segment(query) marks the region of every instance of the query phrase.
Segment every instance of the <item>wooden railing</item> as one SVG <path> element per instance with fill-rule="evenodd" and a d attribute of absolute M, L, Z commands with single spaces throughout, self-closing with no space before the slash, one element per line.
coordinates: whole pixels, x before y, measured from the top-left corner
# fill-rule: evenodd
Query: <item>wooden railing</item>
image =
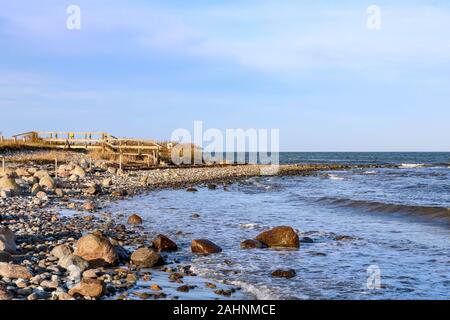
<path fill-rule="evenodd" d="M 142 156 L 152 157 L 155 164 L 159 163 L 159 154 L 161 150 L 161 146 L 153 140 L 145 139 L 119 138 L 105 132 L 72 132 L 50 131 L 31 131 L 29 132 L 21 133 L 13 136 L 14 142 L 18 142 L 46 144 L 53 147 L 65 149 L 100 149 L 117 155 Z"/>

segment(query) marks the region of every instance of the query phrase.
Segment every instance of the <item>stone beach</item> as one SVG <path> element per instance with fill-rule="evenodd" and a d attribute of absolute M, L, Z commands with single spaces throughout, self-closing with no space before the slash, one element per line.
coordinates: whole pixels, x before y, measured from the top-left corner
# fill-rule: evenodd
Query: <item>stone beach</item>
<path fill-rule="evenodd" d="M 117 213 L 101 210 L 109 203 L 161 188 L 183 188 L 194 193 L 197 186 L 204 186 L 210 189 L 226 188 L 229 183 L 270 172 L 271 167 L 255 165 L 220 166 L 192 168 L 161 168 L 149 170 L 125 171 L 118 169 L 115 164 L 102 161 L 90 161 L 84 154 L 75 154 L 69 163 L 60 164 L 56 170 L 53 164 L 10 163 L 4 172 L 0 172 L 0 300 L 19 299 L 37 300 L 104 299 L 162 299 L 167 297 L 164 287 L 168 284 L 154 282 L 145 292 L 133 290 L 138 281 L 152 281 L 153 277 L 160 279 L 166 273 L 166 281 L 178 284 L 176 290 L 180 296 L 187 292 L 194 292 L 199 285 L 186 284 L 183 279 L 195 277 L 189 266 L 178 263 L 176 258 L 166 259 L 165 252 L 176 252 L 178 245 L 160 230 L 157 237 L 151 238 L 142 230 L 138 207 L 135 215 L 124 217 Z M 241 245 L 244 249 L 275 247 L 298 248 L 301 241 L 291 227 L 280 227 L 265 232 Z M 346 169 L 343 165 L 283 165 L 278 168 L 278 175 L 304 175 L 323 170 Z M 192 239 L 192 254 L 214 254 L 222 251 L 219 243 L 213 243 L 207 239 Z M 218 298 L 230 297 L 240 288 L 220 287 L 205 280 L 203 286 Z M 63 215 L 63 210 L 70 210 L 81 214 Z M 276 276 L 290 277 L 292 273 L 279 272 Z M 236 239 L 236 245 L 240 246 L 240 239 Z"/>

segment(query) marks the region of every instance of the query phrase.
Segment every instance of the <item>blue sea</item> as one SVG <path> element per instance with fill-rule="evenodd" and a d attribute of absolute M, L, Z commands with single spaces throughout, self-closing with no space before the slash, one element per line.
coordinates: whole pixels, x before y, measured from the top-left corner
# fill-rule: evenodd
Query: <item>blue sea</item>
<path fill-rule="evenodd" d="M 243 297 L 252 299 L 450 299 L 450 153 L 281 153 L 281 163 L 335 163 L 353 165 L 364 164 L 389 165 L 388 167 L 366 168 L 354 167 L 348 170 L 319 172 L 310 176 L 264 177 L 254 178 L 213 190 L 200 185 L 198 193 L 189 193 L 183 190 L 164 190 L 156 191 L 113 205 L 111 209 L 127 213 L 139 212 L 146 220 L 145 229 L 150 235 L 164 233 L 176 240 L 181 249 L 183 263 L 189 264 L 201 277 L 238 286 Z M 314 243 L 302 243 L 300 250 L 241 250 L 240 245 L 241 240 L 254 238 L 259 232 L 278 225 L 289 225 L 296 229 L 301 237 L 310 237 Z M 223 247 L 223 253 L 204 257 L 192 256 L 189 249 L 190 241 L 196 238 L 208 238 Z M 270 277 L 271 272 L 278 268 L 296 270 L 297 276 L 289 280 Z M 376 276 L 377 282 L 373 282 L 373 270 L 377 271 Z M 200 218 L 192 218 L 193 213 L 199 214 Z"/>

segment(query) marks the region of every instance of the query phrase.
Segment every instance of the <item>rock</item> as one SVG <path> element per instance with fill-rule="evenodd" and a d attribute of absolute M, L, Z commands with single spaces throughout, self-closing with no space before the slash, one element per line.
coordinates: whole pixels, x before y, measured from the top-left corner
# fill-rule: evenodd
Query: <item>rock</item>
<path fill-rule="evenodd" d="M 48 200 L 48 198 L 47 193 L 46 193 L 43 191 L 39 191 L 36 195 L 37 198 L 44 201 Z"/>
<path fill-rule="evenodd" d="M 30 279 L 32 276 L 30 272 L 26 267 L 19 265 L 12 264 L 6 263 L 0 263 L 0 276 L 5 277 L 11 279 Z"/>
<path fill-rule="evenodd" d="M 222 252 L 222 249 L 211 241 L 204 239 L 196 239 L 198 240 L 193 240 L 191 244 L 191 249 L 193 253 L 202 254 L 211 254 L 218 253 Z"/>
<path fill-rule="evenodd" d="M 86 172 L 85 171 L 81 166 L 77 165 L 78 166 L 75 166 L 71 173 L 71 174 L 76 176 L 80 178 L 84 178 L 86 176 Z"/>
<path fill-rule="evenodd" d="M 118 260 L 118 256 L 116 252 L 114 247 L 106 237 L 99 233 L 87 235 L 79 239 L 77 243 L 77 248 L 74 254 L 83 258 L 88 261 L 91 267 L 101 267 L 105 266 L 114 265 Z"/>
<path fill-rule="evenodd" d="M 201 217 L 200 214 L 196 213 L 194 213 L 190 216 L 192 217 L 190 218 L 197 219 Z"/>
<path fill-rule="evenodd" d="M 98 184 L 94 184 L 85 189 L 85 194 L 90 195 L 96 195 L 101 194 L 102 190 L 100 186 Z"/>
<path fill-rule="evenodd" d="M 77 182 L 79 180 L 79 176 L 74 174 L 72 174 L 69 178 L 68 180 L 71 182 Z"/>
<path fill-rule="evenodd" d="M 207 186 L 209 190 L 216 190 L 217 189 L 217 185 L 213 184 L 208 184 L 208 186 Z"/>
<path fill-rule="evenodd" d="M 18 175 L 16 176 L 23 177 L 27 177 L 31 176 L 31 173 L 25 168 L 19 168 L 15 170 L 15 173 Z"/>
<path fill-rule="evenodd" d="M 69 291 L 69 295 L 73 296 L 78 295 L 95 298 L 103 296 L 104 288 L 103 282 L 97 279 L 81 279 L 83 280 L 79 283 Z"/>
<path fill-rule="evenodd" d="M 143 223 L 143 221 L 141 217 L 136 214 L 134 214 L 129 217 L 127 223 L 128 221 L 128 224 L 134 225 L 138 225 Z"/>
<path fill-rule="evenodd" d="M 14 194 L 19 194 L 20 192 L 20 187 L 13 178 L 12 178 L 5 176 L 4 177 L 0 179 L 0 190 L 12 192 Z"/>
<path fill-rule="evenodd" d="M 10 253 L 5 251 L 0 251 L 0 263 L 3 262 L 3 263 L 7 263 L 11 261 L 12 259 L 12 257 Z"/>
<path fill-rule="evenodd" d="M 245 240 L 240 244 L 241 249 L 260 249 L 268 247 L 263 243 L 261 241 L 250 239 L 246 240 Z"/>
<path fill-rule="evenodd" d="M 312 239 L 308 237 L 303 237 L 300 239 L 300 243 L 310 244 L 314 243 L 313 239 Z"/>
<path fill-rule="evenodd" d="M 47 280 L 45 280 L 40 283 L 40 285 L 41 287 L 51 289 L 55 289 L 57 288 L 59 284 L 58 281 L 51 280 L 53 281 Z"/>
<path fill-rule="evenodd" d="M 83 209 L 87 211 L 95 211 L 97 208 L 96 204 L 94 204 L 96 203 L 90 200 L 87 200 L 83 205 Z"/>
<path fill-rule="evenodd" d="M 298 235 L 293 228 L 286 226 L 279 226 L 267 231 L 263 232 L 256 237 L 256 240 L 260 241 L 270 247 L 275 248 L 299 248 L 300 244 Z"/>
<path fill-rule="evenodd" d="M 16 238 L 13 232 L 7 227 L 0 227 L 0 251 L 5 251 L 13 254 L 16 253 Z"/>
<path fill-rule="evenodd" d="M 39 185 L 48 189 L 53 190 L 55 187 L 55 181 L 51 177 L 47 175 L 48 176 L 42 176 L 44 177 L 40 178 Z"/>
<path fill-rule="evenodd" d="M 198 190 L 197 189 L 193 187 L 190 187 L 185 190 L 188 192 L 197 192 Z"/>
<path fill-rule="evenodd" d="M 63 197 L 64 195 L 64 193 L 62 189 L 58 188 L 54 190 L 54 192 L 55 196 L 59 197 Z"/>
<path fill-rule="evenodd" d="M 112 185 L 113 183 L 112 184 L 112 179 L 110 178 L 105 178 L 104 180 L 103 178 L 102 185 L 104 187 L 108 187 Z"/>
<path fill-rule="evenodd" d="M 13 192 L 10 191 L 0 190 L 0 198 L 5 199 L 13 196 Z"/>
<path fill-rule="evenodd" d="M 161 259 L 160 255 L 157 253 L 147 248 L 140 248 L 133 252 L 131 256 L 131 260 L 134 265 L 145 268 L 149 268 L 153 267 L 159 263 Z"/>
<path fill-rule="evenodd" d="M 95 269 L 90 269 L 83 272 L 83 278 L 85 278 L 96 279 L 98 276 L 98 271 Z"/>
<path fill-rule="evenodd" d="M 175 242 L 163 235 L 159 234 L 152 242 L 153 246 L 157 251 L 161 252 L 165 252 L 176 251 L 178 248 Z"/>
<path fill-rule="evenodd" d="M 72 255 L 73 251 L 71 247 L 70 246 L 66 244 L 64 244 L 54 247 L 50 253 L 50 254 L 59 259 L 61 259 L 67 256 L 68 256 Z"/>
<path fill-rule="evenodd" d="M 42 191 L 42 187 L 37 183 L 36 183 L 32 186 L 31 191 L 31 193 L 34 195 L 38 195 L 36 194 Z"/>
<path fill-rule="evenodd" d="M 107 170 L 108 173 L 112 174 L 116 174 L 117 170 L 117 168 L 113 167 L 108 167 Z"/>
<path fill-rule="evenodd" d="M 81 257 L 76 255 L 70 254 L 71 255 L 64 256 L 59 260 L 58 265 L 63 268 L 67 270 L 72 266 L 73 266 L 77 267 L 80 271 L 81 272 L 89 268 L 89 262 L 84 259 Z"/>
<path fill-rule="evenodd" d="M 74 299 L 74 298 L 66 292 L 58 292 L 57 295 L 57 299 L 61 301 L 75 300 Z"/>
<path fill-rule="evenodd" d="M 2 301 L 11 300 L 12 298 L 7 289 L 7 286 L 3 284 L 0 283 L 0 301 Z"/>
<path fill-rule="evenodd" d="M 40 171 L 36 171 L 33 176 L 39 179 L 41 179 L 46 176 L 50 176 L 49 172 L 46 170 L 38 170 Z"/>
<path fill-rule="evenodd" d="M 156 291 L 160 291 L 163 289 L 158 285 L 156 284 L 152 284 L 150 287 L 151 290 Z"/>
<path fill-rule="evenodd" d="M 177 288 L 178 293 L 179 292 L 183 292 L 185 293 L 190 291 L 190 287 L 188 285 L 184 285 Z"/>
<path fill-rule="evenodd" d="M 290 279 L 295 277 L 296 275 L 296 274 L 295 270 L 291 269 L 285 270 L 283 270 L 279 269 L 281 270 L 276 270 L 271 274 L 273 278 L 274 277 Z"/>

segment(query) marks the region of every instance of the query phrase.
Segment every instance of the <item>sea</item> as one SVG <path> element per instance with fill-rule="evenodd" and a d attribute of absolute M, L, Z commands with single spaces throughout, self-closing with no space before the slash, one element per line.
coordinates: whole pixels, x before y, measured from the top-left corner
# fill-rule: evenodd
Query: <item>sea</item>
<path fill-rule="evenodd" d="M 154 191 L 112 205 L 109 209 L 126 214 L 138 212 L 145 220 L 144 229 L 150 236 L 163 232 L 179 244 L 180 250 L 177 256 L 184 264 L 189 265 L 201 278 L 239 287 L 239 299 L 304 299 L 359 300 L 450 299 L 450 153 L 280 153 L 280 163 L 346 164 L 352 167 L 346 170 L 318 172 L 309 176 L 269 176 L 252 178 L 212 190 L 200 185 L 196 194 L 182 190 L 164 190 Z M 300 250 L 240 250 L 240 241 L 253 238 L 262 231 L 280 225 L 292 226 L 302 238 L 310 238 L 313 243 L 301 243 Z M 224 248 L 222 253 L 208 256 L 195 256 L 190 253 L 191 239 L 207 238 Z M 294 269 L 297 275 L 291 279 L 274 278 L 270 274 L 277 269 Z M 374 168 L 361 168 L 357 166 L 371 164 L 382 166 Z M 209 298 L 201 295 L 197 296 L 189 298 Z"/>

